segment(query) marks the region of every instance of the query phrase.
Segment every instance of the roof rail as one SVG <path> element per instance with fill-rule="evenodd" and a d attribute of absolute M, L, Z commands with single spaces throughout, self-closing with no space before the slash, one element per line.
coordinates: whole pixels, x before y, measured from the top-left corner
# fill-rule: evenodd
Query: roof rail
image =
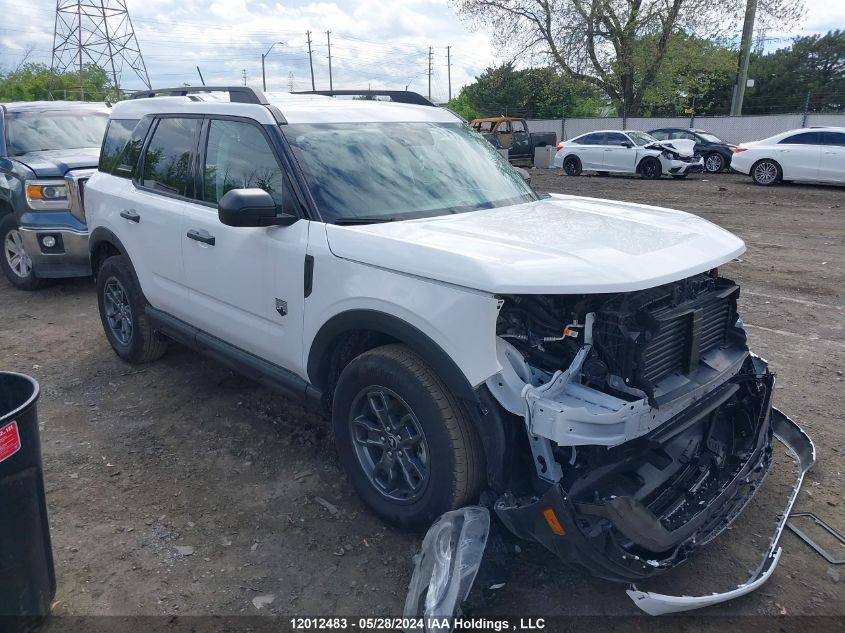
<path fill-rule="evenodd" d="M 388 96 L 393 102 L 417 105 L 437 107 L 433 102 L 418 93 L 414 92 L 399 90 L 316 90 L 308 91 L 295 92 L 292 94 L 310 94 L 326 96 Z"/>
<path fill-rule="evenodd" d="M 263 105 L 268 105 L 269 103 L 264 95 L 260 90 L 247 86 L 198 86 L 192 87 L 165 88 L 146 90 L 141 90 L 133 93 L 129 99 L 134 99 L 147 98 L 159 96 L 187 96 L 194 93 L 227 92 L 231 102 L 256 104 Z"/>

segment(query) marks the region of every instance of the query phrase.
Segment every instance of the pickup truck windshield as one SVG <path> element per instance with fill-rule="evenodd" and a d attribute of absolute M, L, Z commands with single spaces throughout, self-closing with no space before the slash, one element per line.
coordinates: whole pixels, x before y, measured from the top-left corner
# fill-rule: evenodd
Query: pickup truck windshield
<path fill-rule="evenodd" d="M 324 221 L 331 222 L 344 219 L 389 217 L 392 221 L 493 208 L 537 200 L 536 194 L 486 140 L 463 124 L 419 122 L 401 123 L 378 123 L 307 124 L 282 126 Z"/>
<path fill-rule="evenodd" d="M 78 113 L 49 113 L 40 112 L 26 114 L 8 113 L 7 137 L 10 155 L 20 155 L 34 151 L 57 150 L 100 147 L 108 118 L 108 114 L 95 112 Z"/>

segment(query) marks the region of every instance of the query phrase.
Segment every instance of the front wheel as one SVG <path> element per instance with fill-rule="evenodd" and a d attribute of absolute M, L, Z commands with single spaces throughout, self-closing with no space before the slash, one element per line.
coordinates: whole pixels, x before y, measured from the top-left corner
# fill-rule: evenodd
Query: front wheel
<path fill-rule="evenodd" d="M 357 493 L 372 511 L 388 524 L 406 527 L 425 527 L 443 513 L 474 501 L 482 484 L 484 471 L 480 442 L 465 409 L 423 359 L 405 346 L 396 344 L 373 349 L 355 358 L 340 374 L 333 400 L 332 421 L 340 463 Z"/>
<path fill-rule="evenodd" d="M 129 260 L 124 255 L 108 257 L 97 272 L 97 296 L 99 312 L 106 337 L 117 355 L 125 361 L 135 364 L 149 362 L 162 356 L 166 350 L 166 342 L 154 330 L 145 313 L 146 301 L 136 280 Z"/>
<path fill-rule="evenodd" d="M 654 157 L 646 157 L 640 162 L 639 170 L 641 178 L 649 180 L 659 179 L 662 172 L 662 167 L 660 161 Z"/>
<path fill-rule="evenodd" d="M 763 186 L 772 186 L 781 180 L 782 176 L 782 171 L 780 165 L 772 159 L 763 159 L 754 164 L 751 169 L 751 176 L 753 181 L 757 184 Z"/>
<path fill-rule="evenodd" d="M 25 249 L 22 236 L 15 216 L 10 213 L 0 219 L 0 246 L 2 246 L 2 257 L 0 257 L 0 266 L 8 279 L 16 288 L 29 291 L 38 289 L 44 285 L 44 281 L 38 277 L 34 271 L 32 259 Z"/>
<path fill-rule="evenodd" d="M 565 173 L 569 176 L 579 176 L 582 171 L 582 167 L 581 162 L 579 158 L 575 156 L 567 156 L 563 162 L 563 169 Z"/>

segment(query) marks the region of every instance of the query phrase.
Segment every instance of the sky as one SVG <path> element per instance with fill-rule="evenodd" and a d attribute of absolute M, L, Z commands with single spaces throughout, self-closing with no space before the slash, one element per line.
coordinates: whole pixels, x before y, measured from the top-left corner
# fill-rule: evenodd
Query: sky
<path fill-rule="evenodd" d="M 311 32 L 315 88 L 329 89 L 327 31 L 331 31 L 332 72 L 333 88 L 406 88 L 428 95 L 428 58 L 432 46 L 431 97 L 442 102 L 449 94 L 449 69 L 453 96 L 487 67 L 507 60 L 497 55 L 487 31 L 473 29 L 446 0 L 345 0 L 323 1 L 285 0 L 126 0 L 127 5 L 153 87 L 201 85 L 195 66 L 199 66 L 207 84 L 242 84 L 245 75 L 247 84 L 261 88 L 261 55 L 271 48 L 265 63 L 268 90 L 307 90 L 311 87 L 306 30 Z M 0 0 L 0 71 L 13 69 L 29 51 L 28 61 L 50 64 L 56 2 L 52 0 Z M 807 15 L 801 24 L 787 33 L 774 28 L 766 33 L 768 49 L 788 44 L 788 37 L 845 27 L 845 3 L 828 0 L 805 0 Z M 126 89 L 142 88 L 141 81 L 124 66 L 120 84 Z M 451 54 L 451 70 L 447 64 L 447 45 Z"/>

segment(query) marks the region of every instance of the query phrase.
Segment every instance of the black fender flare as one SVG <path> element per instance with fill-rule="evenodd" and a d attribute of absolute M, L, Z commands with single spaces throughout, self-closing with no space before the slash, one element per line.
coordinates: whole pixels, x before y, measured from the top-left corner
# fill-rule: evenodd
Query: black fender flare
<path fill-rule="evenodd" d="M 502 492 L 509 477 L 506 456 L 510 456 L 505 425 L 499 408 L 484 385 L 475 390 L 453 359 L 431 338 L 414 326 L 393 315 L 376 310 L 362 309 L 342 312 L 329 319 L 319 330 L 312 343 L 307 362 L 307 374 L 311 383 L 322 390 L 328 387 L 322 383 L 328 372 L 332 349 L 338 338 L 346 332 L 358 330 L 368 330 L 389 336 L 407 346 L 422 357 L 460 400 L 464 403 L 482 442 L 484 452 L 488 483 L 495 491 Z"/>
<path fill-rule="evenodd" d="M 127 251 L 118 237 L 110 230 L 104 227 L 97 227 L 91 233 L 89 237 L 88 247 L 89 251 L 89 258 L 91 262 L 93 273 L 96 277 L 97 271 L 94 267 L 94 263 L 93 258 L 95 253 L 101 244 L 108 243 L 112 245 L 124 255 L 128 256 Z"/>

